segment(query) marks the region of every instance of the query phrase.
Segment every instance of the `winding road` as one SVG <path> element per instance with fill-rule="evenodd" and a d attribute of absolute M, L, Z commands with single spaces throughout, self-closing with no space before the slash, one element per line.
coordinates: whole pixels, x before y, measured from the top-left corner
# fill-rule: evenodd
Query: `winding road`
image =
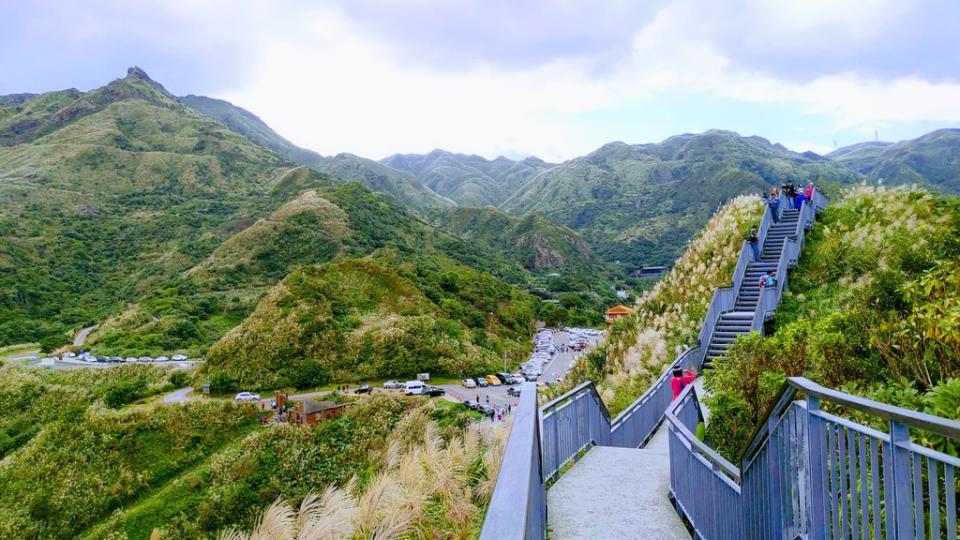
<path fill-rule="evenodd" d="M 83 346 L 88 336 L 93 330 L 97 328 L 97 324 L 93 326 L 81 329 L 75 337 L 73 341 L 73 346 Z"/>

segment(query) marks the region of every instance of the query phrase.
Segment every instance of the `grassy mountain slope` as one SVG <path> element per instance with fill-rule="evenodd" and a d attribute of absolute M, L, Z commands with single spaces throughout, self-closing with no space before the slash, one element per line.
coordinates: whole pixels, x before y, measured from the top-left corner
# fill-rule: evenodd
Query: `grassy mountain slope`
<path fill-rule="evenodd" d="M 373 191 L 388 193 L 411 208 L 422 210 L 432 208 L 440 208 L 453 207 L 455 203 L 436 193 L 420 182 L 412 175 L 381 164 L 369 159 L 346 153 L 340 154 L 314 162 L 310 167 L 334 177 L 350 181 L 359 181 Z"/>
<path fill-rule="evenodd" d="M 268 211 L 270 202 L 259 197 L 288 170 L 284 161 L 275 154 L 178 104 L 136 69 L 130 75 L 103 88 L 70 97 L 73 102 L 46 116 L 36 111 L 47 101 L 64 99 L 62 91 L 38 96 L 24 105 L 34 107 L 34 129 L 17 133 L 9 122 L 0 131 L 0 138 L 32 140 L 0 148 L 0 281 L 0 341 L 8 343 L 43 339 L 66 340 L 65 331 L 95 321 L 154 287 L 158 281 L 194 266 L 215 248 L 231 224 Z M 81 111 L 73 116 L 63 114 L 63 109 Z"/>
<path fill-rule="evenodd" d="M 685 241 L 704 225 L 710 213 L 723 202 L 737 195 L 765 191 L 789 178 L 801 182 L 829 179 L 833 181 L 854 181 L 859 175 L 846 168 L 812 154 L 798 154 L 758 137 L 743 137 L 731 132 L 713 130 L 702 134 L 674 136 L 658 144 L 638 145 L 611 143 L 586 156 L 569 161 L 539 174 L 501 206 L 506 212 L 517 215 L 537 211 L 580 232 L 598 256 L 631 264 L 670 264 L 681 251 Z"/>
<path fill-rule="evenodd" d="M 347 181 L 359 181 L 372 190 L 388 194 L 409 207 L 415 209 L 440 208 L 452 206 L 452 202 L 438 195 L 420 183 L 411 175 L 383 166 L 375 161 L 348 154 L 341 154 L 331 157 L 325 157 L 315 152 L 297 146 L 282 137 L 255 115 L 226 101 L 202 96 L 189 95 L 179 98 L 180 102 L 201 114 L 216 120 L 259 145 L 270 149 L 293 162 Z"/>
<path fill-rule="evenodd" d="M 960 268 L 960 199 L 936 195 L 914 188 L 856 187 L 827 207 L 806 242 L 805 248 L 766 340 L 755 334 L 741 337 L 719 364 L 707 374 L 711 420 L 706 433 L 711 444 L 735 459 L 787 376 L 803 375 L 828 387 L 842 388 L 852 393 L 950 418 L 957 418 L 960 402 Z M 930 443 L 957 456 L 957 449 L 935 438 Z"/>
<path fill-rule="evenodd" d="M 511 255 L 528 269 L 534 270 L 570 268 L 575 269 L 586 269 L 591 263 L 590 249 L 575 231 L 552 221 L 537 213 L 518 218 L 507 215 L 493 207 L 477 208 L 458 207 L 433 214 L 431 222 L 441 228 L 473 242 L 478 243 Z"/>
<path fill-rule="evenodd" d="M 941 192 L 954 195 L 960 194 L 960 129 L 941 129 L 924 135 L 915 139 L 893 143 L 863 143 L 839 149 L 825 156 L 835 161 L 850 167 L 867 176 L 872 182 L 881 182 L 885 185 L 905 185 L 916 184 Z"/>
<path fill-rule="evenodd" d="M 343 183 L 306 168 L 296 168 L 275 153 L 179 103 L 138 69 L 101 89 L 69 96 L 67 108 L 83 112 L 62 121 L 58 110 L 45 116 L 38 113 L 48 101 L 64 100 L 64 93 L 45 94 L 3 109 L 6 118 L 27 113 L 19 108 L 30 106 L 38 119 L 31 131 L 13 132 L 14 121 L 4 124 L 8 141 L 16 137 L 32 140 L 0 148 L 0 314 L 0 344 L 43 340 L 47 349 L 67 342 L 70 331 L 109 318 L 90 339 L 100 351 L 118 354 L 156 354 L 181 349 L 199 353 L 245 317 L 263 293 L 297 266 L 326 262 L 341 257 L 362 257 L 388 246 L 427 257 L 440 256 L 522 285 L 528 279 L 520 265 L 431 228 L 397 205 L 353 183 Z M 94 109 L 76 105 L 96 102 Z"/>
<path fill-rule="evenodd" d="M 501 156 L 491 161 L 476 155 L 456 154 L 437 149 L 425 155 L 411 154 L 396 154 L 384 159 L 382 163 L 395 169 L 411 173 L 422 183 L 434 191 L 455 201 L 460 205 L 470 207 L 498 206 L 538 173 L 552 166 L 535 157 L 530 157 L 520 161 L 514 161 Z"/>

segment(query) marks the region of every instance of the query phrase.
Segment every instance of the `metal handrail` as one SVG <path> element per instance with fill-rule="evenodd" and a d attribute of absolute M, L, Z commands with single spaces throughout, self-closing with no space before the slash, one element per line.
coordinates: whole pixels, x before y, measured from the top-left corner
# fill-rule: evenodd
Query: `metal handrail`
<path fill-rule="evenodd" d="M 513 540 L 546 538 L 546 500 L 541 458 L 541 445 L 539 429 L 539 409 L 537 405 L 537 388 L 535 382 L 522 383 L 520 397 L 494 489 L 486 514 L 480 536 L 481 540 Z"/>
<path fill-rule="evenodd" d="M 688 395 L 695 390 L 693 385 L 688 385 L 673 402 L 664 415 L 672 428 L 679 432 L 690 446 L 709 462 L 719 468 L 727 475 L 734 479 L 738 484 L 741 480 L 740 469 L 733 464 L 708 445 L 697 438 L 680 420 L 676 414 L 676 410 L 684 405 Z M 693 400 L 699 409 L 699 405 L 694 394 Z"/>
<path fill-rule="evenodd" d="M 919 429 L 960 440 L 960 422 L 955 421 L 841 392 L 824 387 L 803 377 L 790 377 L 783 385 L 773 406 L 770 407 L 748 443 L 741 453 L 741 463 L 752 458 L 761 447 L 769 435 L 768 420 L 781 414 L 790 406 L 799 392 L 819 398 L 825 401 L 853 409 L 890 421 L 895 421 Z"/>

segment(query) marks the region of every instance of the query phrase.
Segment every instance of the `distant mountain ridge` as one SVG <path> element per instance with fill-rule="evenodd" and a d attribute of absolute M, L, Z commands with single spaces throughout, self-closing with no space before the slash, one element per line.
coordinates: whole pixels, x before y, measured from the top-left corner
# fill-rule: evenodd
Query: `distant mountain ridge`
<path fill-rule="evenodd" d="M 412 173 L 419 181 L 438 193 L 455 201 L 458 205 L 470 207 L 499 206 L 535 175 L 553 166 L 536 157 L 530 157 L 517 161 L 500 156 L 492 161 L 477 155 L 458 154 L 436 149 L 427 154 L 395 154 L 384 159 L 380 162 L 395 169 Z"/>
<path fill-rule="evenodd" d="M 179 101 L 197 112 L 222 123 L 232 130 L 246 137 L 255 143 L 270 149 L 289 160 L 340 179 L 351 181 L 359 181 L 372 190 L 390 195 L 408 207 L 418 210 L 455 206 L 453 202 L 437 194 L 421 183 L 412 175 L 391 169 L 372 160 L 344 153 L 331 157 L 325 157 L 318 153 L 295 145 L 277 133 L 253 113 L 223 100 L 201 96 L 190 95 L 179 98 Z"/>
<path fill-rule="evenodd" d="M 851 168 L 862 174 L 872 182 L 881 182 L 886 185 L 915 184 L 954 195 L 960 194 L 960 129 L 940 129 L 910 140 L 895 143 L 883 142 L 865 142 L 841 148 L 827 155 L 826 157 Z"/>

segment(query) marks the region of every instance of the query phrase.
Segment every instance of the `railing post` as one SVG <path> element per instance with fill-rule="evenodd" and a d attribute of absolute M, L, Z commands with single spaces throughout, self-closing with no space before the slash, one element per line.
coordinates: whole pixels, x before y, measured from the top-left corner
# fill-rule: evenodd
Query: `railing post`
<path fill-rule="evenodd" d="M 809 450 L 808 468 L 810 492 L 810 501 L 808 531 L 810 540 L 825 540 L 827 536 L 827 517 L 826 504 L 831 498 L 826 492 L 825 484 L 827 456 L 824 447 L 824 430 L 822 418 L 813 413 L 820 412 L 820 399 L 813 396 L 807 396 L 806 400 L 807 444 Z"/>
<path fill-rule="evenodd" d="M 909 425 L 895 421 L 890 421 L 890 445 L 893 470 L 893 482 L 894 520 L 896 531 L 896 539 L 903 540 L 913 538 L 913 507 L 912 500 L 911 459 L 910 450 L 901 446 L 910 443 Z M 885 482 L 885 489 L 890 489 L 892 484 Z"/>
<path fill-rule="evenodd" d="M 553 418 L 553 461 L 551 464 L 551 472 L 550 476 L 552 476 L 558 472 L 560 468 L 559 431 L 560 417 L 557 413 L 556 409 L 554 409 Z"/>
<path fill-rule="evenodd" d="M 781 466 L 782 441 L 776 433 L 777 421 L 779 417 L 772 415 L 767 420 L 768 445 L 767 454 L 767 465 L 768 469 L 767 486 L 769 498 L 769 505 L 770 513 L 768 518 L 773 538 L 779 540 L 783 538 L 783 517 L 782 476 L 783 472 Z"/>

